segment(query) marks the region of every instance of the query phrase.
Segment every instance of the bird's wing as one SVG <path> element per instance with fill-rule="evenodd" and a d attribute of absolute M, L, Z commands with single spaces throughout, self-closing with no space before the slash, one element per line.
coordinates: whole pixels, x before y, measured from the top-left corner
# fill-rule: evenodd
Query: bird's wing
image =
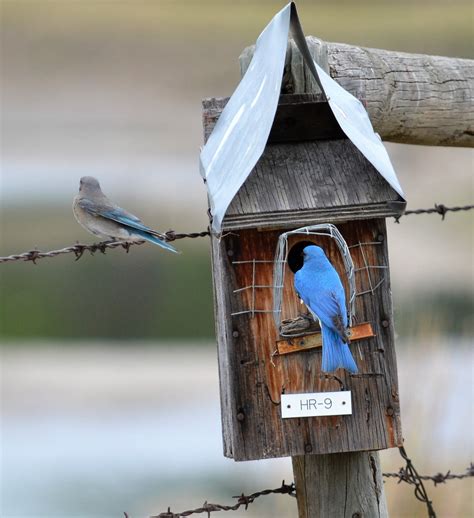
<path fill-rule="evenodd" d="M 347 316 L 345 313 L 345 308 L 344 291 L 342 285 L 333 289 L 329 289 L 325 286 L 321 286 L 314 277 L 300 270 L 295 275 L 295 286 L 296 290 L 308 308 L 315 313 L 322 323 L 337 332 L 345 342 L 347 338 L 346 325 L 347 327 Z"/>
<path fill-rule="evenodd" d="M 340 335 L 344 342 L 349 342 L 349 338 L 347 324 L 348 326 L 348 321 L 345 302 L 345 296 L 343 291 L 342 294 L 338 291 L 339 292 L 331 292 L 331 296 L 335 301 L 337 305 L 338 309 L 337 314 L 333 316 L 332 320 L 335 331 Z M 342 295 L 342 301 L 340 300 Z"/>
<path fill-rule="evenodd" d="M 139 218 L 132 214 L 117 206 L 112 205 L 106 206 L 101 206 L 86 198 L 82 198 L 78 203 L 79 207 L 91 214 L 96 216 L 100 216 L 117 222 L 121 224 L 141 231 L 146 232 L 164 239 L 167 237 L 144 225 Z"/>
<path fill-rule="evenodd" d="M 347 332 L 346 328 L 347 324 L 347 316 L 343 304 L 342 308 L 336 291 L 328 291 L 319 295 L 315 294 L 310 298 L 310 306 L 324 324 L 339 334 L 344 341 L 347 341 Z"/>

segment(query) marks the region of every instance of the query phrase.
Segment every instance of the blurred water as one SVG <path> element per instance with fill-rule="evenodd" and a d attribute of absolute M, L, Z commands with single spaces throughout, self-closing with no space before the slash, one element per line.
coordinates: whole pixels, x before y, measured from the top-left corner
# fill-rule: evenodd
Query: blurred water
<path fill-rule="evenodd" d="M 214 347 L 207 345 L 162 344 L 158 347 L 130 343 L 125 346 L 117 344 L 84 344 L 66 347 L 35 344 L 2 348 L 2 419 L 1 423 L 2 455 L 1 518 L 48 516 L 80 517 L 119 516 L 126 510 L 133 518 L 165 511 L 169 504 L 175 511 L 200 506 L 204 500 L 226 502 L 239 492 L 279 486 L 281 479 L 292 480 L 290 459 L 237 463 L 222 457 L 217 371 Z M 403 425 L 407 448 L 422 472 L 452 469 L 462 471 L 472 457 L 473 449 L 468 423 L 472 423 L 472 355 L 465 340 L 452 339 L 428 344 L 404 344 L 398 351 Z M 270 497 L 255 504 L 253 509 L 232 516 L 295 516 L 295 501 L 287 497 Z M 402 463 L 395 449 L 381 455 L 385 470 L 397 470 Z M 387 491 L 398 491 L 399 486 L 387 484 Z"/>
<path fill-rule="evenodd" d="M 181 344 L 158 348 L 131 345 L 127 348 L 97 345 L 64 348 L 35 346 L 2 349 L 2 517 L 65 516 L 119 516 L 126 510 L 133 516 L 147 516 L 171 504 L 175 509 L 200 506 L 205 498 L 217 500 L 224 495 L 227 500 L 237 491 L 251 490 L 263 484 L 280 485 L 282 476 L 291 479 L 291 467 L 287 459 L 238 465 L 222 456 L 216 361 L 213 347 L 186 347 Z"/>

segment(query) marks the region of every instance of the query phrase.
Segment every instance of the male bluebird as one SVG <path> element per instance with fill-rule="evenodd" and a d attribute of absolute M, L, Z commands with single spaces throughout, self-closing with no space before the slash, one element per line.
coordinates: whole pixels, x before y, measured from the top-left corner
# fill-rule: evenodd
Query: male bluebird
<path fill-rule="evenodd" d="M 323 347 L 322 360 L 322 371 L 327 372 L 332 372 L 341 366 L 352 373 L 357 373 L 357 367 L 348 346 L 347 325 L 347 315 L 344 289 L 338 274 L 320 247 L 313 245 L 309 245 L 303 249 L 304 264 L 294 275 L 294 285 L 298 294 L 310 311 L 314 318 L 319 320 L 321 326 Z"/>
<path fill-rule="evenodd" d="M 165 241 L 166 236 L 149 228 L 143 224 L 139 218 L 127 212 L 110 201 L 102 192 L 98 180 L 92 177 L 87 176 L 80 179 L 79 194 L 74 198 L 73 207 L 73 212 L 76 219 L 86 230 L 98 236 L 118 241 L 138 241 L 145 240 L 160 246 L 170 251 L 178 253 L 176 249 Z"/>

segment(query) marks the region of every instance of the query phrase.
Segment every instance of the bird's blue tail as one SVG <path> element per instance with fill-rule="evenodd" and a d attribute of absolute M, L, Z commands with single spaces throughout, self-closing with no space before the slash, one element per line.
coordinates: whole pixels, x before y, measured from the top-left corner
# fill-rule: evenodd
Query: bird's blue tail
<path fill-rule="evenodd" d="M 133 234 L 137 234 L 138 235 L 147 241 L 160 246 L 170 251 L 175 253 L 179 253 L 175 248 L 165 241 L 154 235 L 147 232 L 136 229 L 133 229 Z"/>
<path fill-rule="evenodd" d="M 322 325 L 322 332 L 323 347 L 322 358 L 322 370 L 325 372 L 332 372 L 341 367 L 354 374 L 358 372 L 357 366 L 347 344 L 343 342 L 340 336 L 334 331 L 326 326 Z"/>

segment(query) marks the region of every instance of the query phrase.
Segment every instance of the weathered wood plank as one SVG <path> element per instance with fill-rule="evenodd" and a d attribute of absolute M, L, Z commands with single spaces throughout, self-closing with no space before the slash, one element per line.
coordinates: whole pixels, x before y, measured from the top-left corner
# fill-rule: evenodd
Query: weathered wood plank
<path fill-rule="evenodd" d="M 224 219 L 223 229 L 226 231 L 232 231 L 242 229 L 248 229 L 257 227 L 261 229 L 270 229 L 275 228 L 288 229 L 311 224 L 330 221 L 334 223 L 352 220 L 386 217 L 394 217 L 403 213 L 406 203 L 394 203 L 392 204 L 379 204 L 363 207 L 359 210 L 352 208 L 342 207 L 339 209 L 331 210 L 317 209 L 305 211 L 293 211 L 265 213 L 261 213 L 259 219 L 255 215 L 245 216 L 234 216 L 228 220 Z"/>
<path fill-rule="evenodd" d="M 322 347 L 322 338 L 321 331 L 296 338 L 294 337 L 281 340 L 277 340 L 277 350 L 279 355 L 289 354 L 293 353 L 302 352 L 310 349 Z M 370 338 L 375 336 L 370 323 L 364 323 L 353 326 L 350 330 L 351 342 L 353 342 L 364 339 Z"/>
<path fill-rule="evenodd" d="M 360 211 L 363 206 L 381 203 L 391 200 L 396 201 L 401 199 L 385 180 L 355 147 L 349 140 L 325 140 L 321 141 L 273 145 L 268 145 L 245 184 L 246 189 L 239 192 L 227 210 L 226 216 L 229 220 L 233 216 L 279 212 L 293 210 L 313 210 L 315 206 L 320 210 L 354 206 Z M 266 195 L 258 196 L 259 192 Z"/>
<path fill-rule="evenodd" d="M 273 356 L 279 337 L 271 314 L 257 311 L 272 309 L 272 290 L 268 288 L 239 290 L 253 284 L 271 287 L 273 280 L 273 256 L 280 231 L 258 231 L 254 229 L 241 231 L 221 238 L 212 237 L 220 377 L 221 402 L 226 414 L 223 418 L 225 454 L 237 460 L 245 460 L 297 455 L 383 449 L 401 444 L 401 429 L 388 269 L 372 271 L 372 287 L 384 276 L 383 289 L 376 290 L 374 294 L 357 297 L 356 314 L 357 322 L 370 322 L 376 337 L 350 344 L 361 372 L 355 376 L 338 370 L 337 378 L 321 374 L 321 350 L 314 349 L 297 354 Z M 353 394 L 353 415 L 281 420 L 279 401 L 282 393 L 314 392 L 340 390 L 341 384 Z M 378 245 L 351 248 L 351 252 L 356 268 L 365 266 L 364 257 L 369 265 L 388 265 L 384 219 L 342 224 L 339 229 L 349 245 L 378 241 Z M 301 308 L 292 283 L 293 275 L 289 269 L 285 272 L 285 285 L 283 297 L 282 318 L 296 317 Z M 342 265 L 337 248 L 329 237 L 293 236 L 290 241 L 290 247 L 301 239 L 312 241 L 324 247 L 332 263 L 341 271 Z M 356 272 L 356 288 L 359 293 L 371 288 L 366 269 Z"/>
<path fill-rule="evenodd" d="M 348 518 L 362 517 L 379 518 L 387 518 L 388 514 L 378 453 L 373 452 L 339 454 L 327 455 L 309 455 L 292 457 L 295 479 L 299 518 L 325 518 L 329 517 Z"/>
<path fill-rule="evenodd" d="M 385 140 L 413 144 L 474 147 L 474 60 L 398 52 L 360 47 L 344 44 L 323 42 L 309 35 L 306 39 L 313 58 L 319 63 L 327 62 L 330 75 L 345 89 L 364 102 L 375 130 Z M 289 47 L 283 84 L 285 93 L 310 93 L 319 91 L 309 71 L 302 63 L 301 55 L 294 44 Z M 246 48 L 240 57 L 241 73 L 245 72 L 253 54 L 253 47 Z"/>
<path fill-rule="evenodd" d="M 222 431 L 223 431 L 223 450 L 225 456 L 232 457 L 232 437 L 231 432 L 234 426 L 233 420 L 236 416 L 233 410 L 230 396 L 233 392 L 233 388 L 232 384 L 233 380 L 230 374 L 235 367 L 229 354 L 230 352 L 225 344 L 232 341 L 232 328 L 226 325 L 226 317 L 230 312 L 231 301 L 230 303 L 231 293 L 226 290 L 227 285 L 222 276 L 223 270 L 220 246 L 218 241 L 211 239 L 211 260 L 213 275 L 214 315 L 218 349 L 218 365 L 219 379 L 221 387 L 228 387 L 226 391 L 221 390 L 220 395 Z"/>

